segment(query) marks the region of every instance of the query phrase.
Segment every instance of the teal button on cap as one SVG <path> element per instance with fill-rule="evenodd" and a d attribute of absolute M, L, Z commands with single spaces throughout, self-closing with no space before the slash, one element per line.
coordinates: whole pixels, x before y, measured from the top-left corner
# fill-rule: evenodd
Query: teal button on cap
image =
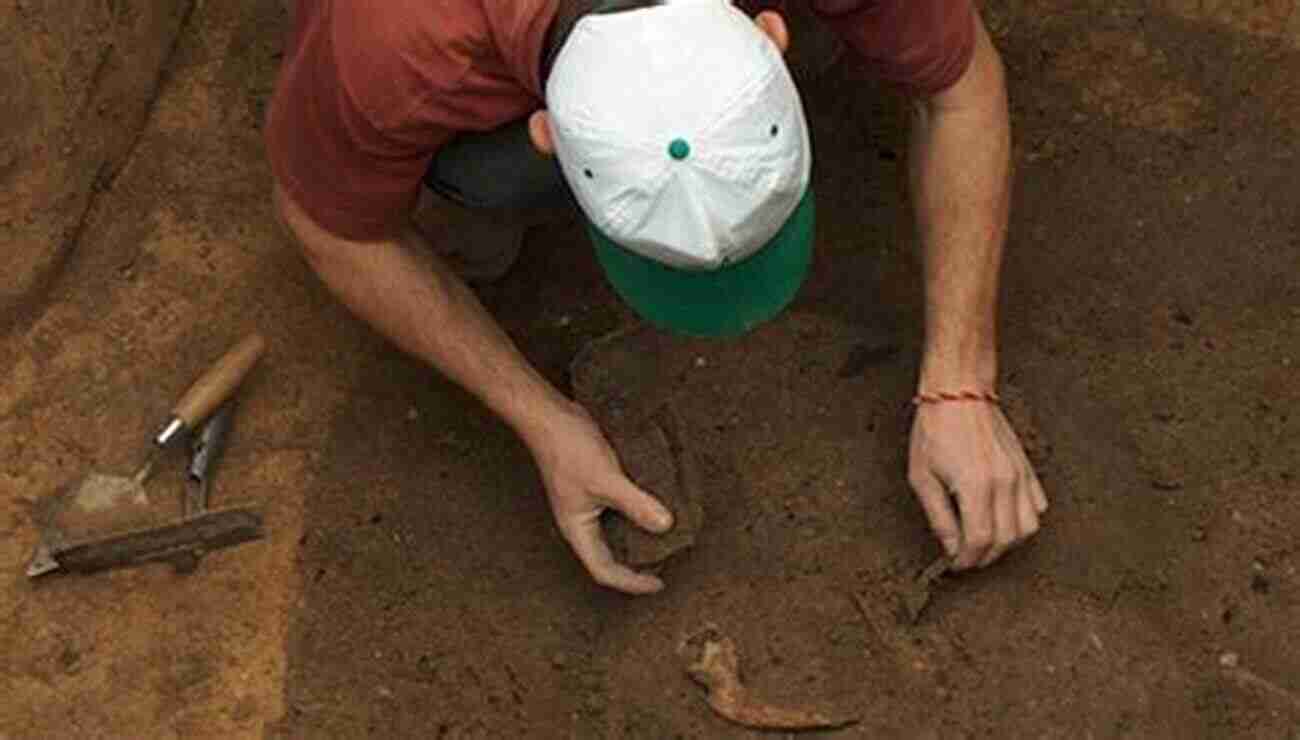
<path fill-rule="evenodd" d="M 672 141 L 669 146 L 669 153 L 672 158 L 679 161 L 687 158 L 690 153 L 690 147 L 687 141 L 681 138 L 677 138 Z"/>

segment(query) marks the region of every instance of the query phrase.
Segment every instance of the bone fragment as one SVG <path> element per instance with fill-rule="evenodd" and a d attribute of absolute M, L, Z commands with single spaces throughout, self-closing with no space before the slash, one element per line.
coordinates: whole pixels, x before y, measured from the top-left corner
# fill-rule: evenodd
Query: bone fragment
<path fill-rule="evenodd" d="M 686 668 L 690 677 L 708 689 L 707 702 L 718 715 L 732 722 L 749 728 L 787 730 L 837 729 L 857 723 L 860 718 L 831 716 L 809 708 L 777 706 L 762 701 L 741 683 L 739 675 L 739 660 L 735 644 L 728 638 L 710 627 L 700 636 L 691 640 L 699 643 L 699 657 Z"/>

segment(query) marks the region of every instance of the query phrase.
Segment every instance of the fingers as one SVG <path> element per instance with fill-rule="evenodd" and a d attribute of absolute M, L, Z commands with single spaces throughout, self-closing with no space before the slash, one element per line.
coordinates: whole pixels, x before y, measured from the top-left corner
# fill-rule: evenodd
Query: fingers
<path fill-rule="evenodd" d="M 996 561 L 1010 548 L 1021 541 L 1020 528 L 1019 493 L 1015 479 L 1006 480 L 995 480 L 992 500 L 993 520 L 993 532 L 992 543 L 979 563 L 980 568 L 986 567 Z"/>
<path fill-rule="evenodd" d="M 659 592 L 664 586 L 662 580 L 652 575 L 637 572 L 616 561 L 601 533 L 598 510 L 590 515 L 560 525 L 561 531 L 575 553 L 593 579 L 600 585 L 633 595 L 641 595 Z"/>
<path fill-rule="evenodd" d="M 660 501 L 637 486 L 629 479 L 624 476 L 617 476 L 608 481 L 602 491 L 597 492 L 598 497 L 623 514 L 636 525 L 652 533 L 661 534 L 671 529 L 674 523 L 672 514 Z"/>
<path fill-rule="evenodd" d="M 932 531 L 950 557 L 956 557 L 961 546 L 961 529 L 945 487 L 940 480 L 925 470 L 918 470 L 909 476 L 909 481 L 926 514 Z"/>
<path fill-rule="evenodd" d="M 1033 475 L 1031 495 L 1033 505 L 1037 514 L 1042 514 L 1046 512 L 1049 507 L 1048 501 L 1045 492 L 1037 475 Z"/>
<path fill-rule="evenodd" d="M 959 570 L 968 569 L 984 563 L 994 545 L 996 529 L 995 501 L 994 490 L 990 484 L 970 482 L 959 486 L 956 492 L 962 520 L 962 547 L 953 567 Z"/>
<path fill-rule="evenodd" d="M 954 568 L 986 567 L 997 561 L 1010 549 L 1024 542 L 1038 532 L 1040 524 L 1034 491 L 1041 493 L 1041 487 L 1031 470 L 1009 483 L 997 482 L 985 485 L 986 494 L 964 496 L 959 491 L 958 496 L 962 514 L 964 545 L 961 555 L 954 564 Z M 965 490 L 974 491 L 981 490 L 977 485 L 968 485 Z"/>
<path fill-rule="evenodd" d="M 1004 417 L 1004 422 L 1000 427 L 1005 444 L 1015 451 L 1018 459 L 1028 480 L 1021 492 L 1027 491 L 1030 504 L 1036 514 L 1044 514 L 1048 508 L 1048 503 L 1045 492 L 1021 441 L 1010 424 Z M 1029 537 L 1033 532 L 1026 533 L 1022 531 L 1022 537 Z M 1035 523 L 1038 517 L 1034 517 Z"/>
<path fill-rule="evenodd" d="M 1019 532 L 1020 541 L 1024 541 L 1036 534 L 1040 525 L 1038 515 L 1040 511 L 1037 506 L 1035 495 L 1035 490 L 1041 496 L 1041 487 L 1035 477 L 1031 477 L 1031 479 L 1017 498 L 1017 505 Z"/>
<path fill-rule="evenodd" d="M 638 572 L 617 561 L 605 540 L 600 525 L 601 506 L 560 525 L 562 533 L 593 579 L 600 585 L 630 594 L 639 595 L 655 593 L 665 588 L 662 580 L 652 575 Z M 663 533 L 673 526 L 673 516 L 659 501 L 638 487 L 621 474 L 606 481 L 600 492 L 593 492 L 593 497 L 621 513 L 639 527 L 655 533 Z"/>
<path fill-rule="evenodd" d="M 956 413 L 967 409 L 942 409 L 953 413 L 936 413 L 916 417 L 909 480 L 924 508 L 935 532 L 946 543 L 956 541 L 960 546 L 952 564 L 956 570 L 987 566 L 1039 531 L 1039 517 L 1047 508 L 1047 498 L 1020 441 L 1002 414 L 996 410 L 990 415 Z M 956 499 L 960 520 L 954 514 L 948 490 Z"/>
<path fill-rule="evenodd" d="M 954 566 L 960 569 L 976 564 L 981 568 L 989 566 L 998 560 L 1010 549 L 1024 542 L 1037 533 L 1040 527 L 1039 512 L 1035 495 L 1042 496 L 1042 489 L 1031 469 L 1023 473 L 1011 483 L 993 483 L 985 501 L 980 501 L 980 496 L 971 496 L 969 504 L 963 503 L 962 515 L 965 524 L 966 546 Z M 976 513 L 987 510 L 987 522 Z"/>

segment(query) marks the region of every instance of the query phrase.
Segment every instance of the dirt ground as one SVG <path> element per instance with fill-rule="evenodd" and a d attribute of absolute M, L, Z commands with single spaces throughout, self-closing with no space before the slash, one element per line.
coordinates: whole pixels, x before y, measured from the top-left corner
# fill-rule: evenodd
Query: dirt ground
<path fill-rule="evenodd" d="M 1300 187 L 1300 8 L 1291 0 L 989 0 L 985 13 L 1009 67 L 1018 184 L 1003 287 L 1002 366 L 1017 425 L 1033 446 L 1053 507 L 1039 538 L 990 570 L 941 581 L 915 625 L 899 609 L 908 580 L 938 552 L 903 479 L 905 416 L 920 336 L 920 286 L 899 175 L 906 143 L 900 102 L 843 64 L 804 86 L 814 130 L 820 238 L 815 273 L 790 314 L 738 342 L 669 345 L 688 368 L 677 397 L 701 464 L 706 522 L 694 549 L 665 566 L 666 593 L 632 600 L 592 586 L 553 530 L 537 475 L 522 444 L 468 397 L 358 323 L 331 299 L 274 225 L 259 130 L 284 24 L 278 1 L 2 0 L 0 4 L 0 235 L 12 264 L 0 283 L 0 541 L 0 738 L 436 737 L 717 738 L 758 736 L 712 716 L 676 651 L 685 637 L 712 624 L 737 642 L 747 683 L 764 696 L 859 716 L 842 737 L 1300 738 Z M 34 502 L 90 468 L 127 472 L 172 401 L 203 365 L 251 329 L 267 335 L 270 351 L 242 391 L 235 432 L 212 497 L 264 505 L 268 539 L 210 555 L 191 576 L 158 566 L 30 583 L 22 572 L 35 541 Z M 605 285 L 573 224 L 535 230 L 519 268 L 481 295 L 530 357 L 558 384 L 579 348 L 631 320 Z"/>

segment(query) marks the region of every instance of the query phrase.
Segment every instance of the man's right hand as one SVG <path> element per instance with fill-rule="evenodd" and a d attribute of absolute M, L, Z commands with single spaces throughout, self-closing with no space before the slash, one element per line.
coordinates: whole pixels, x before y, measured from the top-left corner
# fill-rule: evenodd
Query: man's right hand
<path fill-rule="evenodd" d="M 672 515 L 659 501 L 635 485 L 624 473 L 613 449 L 591 416 L 581 405 L 570 402 L 548 420 L 545 434 L 528 442 L 540 470 L 558 528 L 596 583 L 630 594 L 648 594 L 660 591 L 665 586 L 660 579 L 652 575 L 635 571 L 615 559 L 602 534 L 600 516 L 607 509 L 616 509 L 636 525 L 653 533 L 664 533 L 673 527 Z"/>
<path fill-rule="evenodd" d="M 615 508 L 641 527 L 658 534 L 672 527 L 672 515 L 655 499 L 636 487 L 622 471 L 615 453 L 587 411 L 559 393 L 535 371 L 464 283 L 451 271 L 420 232 L 407 229 L 401 237 L 365 242 L 350 241 L 331 233 L 315 221 L 277 184 L 273 193 L 278 215 L 301 247 L 308 262 L 334 294 L 352 310 L 404 350 L 436 367 L 446 376 L 474 394 L 512 426 L 530 448 L 538 463 L 559 529 L 596 582 L 631 594 L 652 593 L 664 588 L 659 578 L 636 572 L 616 562 L 601 534 L 599 516 L 606 508 Z"/>

